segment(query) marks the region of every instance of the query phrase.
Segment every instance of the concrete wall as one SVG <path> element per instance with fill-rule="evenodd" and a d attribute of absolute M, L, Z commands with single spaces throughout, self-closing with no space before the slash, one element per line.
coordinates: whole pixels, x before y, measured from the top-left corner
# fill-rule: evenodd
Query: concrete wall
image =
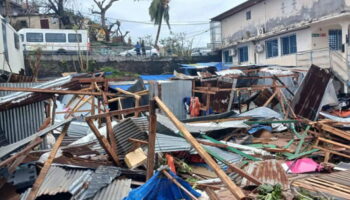
<path fill-rule="evenodd" d="M 18 50 L 15 46 L 15 34 L 17 34 L 15 30 L 3 19 L 5 18 L 0 17 L 0 67 L 0 71 L 5 71 L 9 72 L 18 73 L 22 70 L 24 70 L 24 65 L 23 48 L 19 39 L 19 46 Z M 6 47 L 7 47 L 8 51 L 8 62 L 6 61 L 4 52 Z M 6 34 L 6 41 L 4 41 L 4 34 Z M 3 29 L 3 25 L 6 25 L 4 26 L 6 30 Z"/>
<path fill-rule="evenodd" d="M 97 71 L 104 67 L 110 67 L 121 70 L 121 71 L 147 75 L 166 74 L 172 74 L 174 70 L 179 68 L 181 64 L 195 63 L 208 62 L 220 62 L 221 60 L 220 54 L 216 56 L 204 56 L 188 58 L 175 58 L 177 57 L 169 58 L 154 58 L 156 59 L 133 57 L 128 58 L 122 57 L 114 57 L 114 59 L 108 59 L 108 57 L 100 57 L 91 59 L 89 63 L 90 67 L 89 66 L 90 71 Z M 39 78 L 56 77 L 60 77 L 63 72 L 80 72 L 78 58 L 79 57 L 73 56 L 66 55 L 68 56 L 46 56 L 42 57 L 41 62 L 41 67 L 39 73 Z M 30 72 L 29 65 L 26 58 L 26 72 L 29 76 Z"/>
<path fill-rule="evenodd" d="M 258 30 L 262 27 L 268 32 L 275 31 L 297 23 L 306 22 L 337 13 L 349 10 L 350 4 L 349 0 L 266 0 L 225 19 L 221 22 L 222 30 L 222 38 L 225 44 L 227 44 L 249 38 L 258 34 Z M 251 10 L 251 19 L 246 21 L 246 12 Z"/>

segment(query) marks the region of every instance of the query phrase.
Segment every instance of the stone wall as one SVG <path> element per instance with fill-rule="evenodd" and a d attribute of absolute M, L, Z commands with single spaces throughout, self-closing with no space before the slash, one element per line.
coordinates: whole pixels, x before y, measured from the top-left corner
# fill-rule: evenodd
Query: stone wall
<path fill-rule="evenodd" d="M 180 64 L 196 63 L 203 62 L 221 62 L 221 56 L 218 55 L 214 56 L 205 56 L 186 58 L 171 57 L 161 58 L 153 58 L 131 57 L 127 58 L 118 56 L 113 59 L 102 57 L 95 59 L 89 61 L 89 72 L 97 71 L 104 67 L 111 67 L 117 69 L 121 71 L 129 72 L 146 75 L 157 74 L 173 73 L 174 70 L 180 67 Z M 54 77 L 59 77 L 64 72 L 80 72 L 79 61 L 78 56 L 64 55 L 59 56 L 43 56 L 41 60 L 41 67 L 39 71 L 39 78 Z M 28 58 L 26 58 L 26 72 L 30 75 L 29 63 Z"/>

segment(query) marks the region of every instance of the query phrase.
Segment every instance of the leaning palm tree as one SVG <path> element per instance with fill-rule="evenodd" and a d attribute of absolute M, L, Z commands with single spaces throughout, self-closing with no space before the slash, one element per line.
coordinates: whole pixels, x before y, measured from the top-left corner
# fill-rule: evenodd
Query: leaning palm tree
<path fill-rule="evenodd" d="M 154 22 L 155 25 L 158 25 L 158 29 L 155 42 L 155 47 L 158 47 L 158 42 L 161 28 L 163 20 L 163 17 L 169 28 L 170 29 L 169 18 L 169 4 L 170 0 L 152 0 L 152 2 L 149 8 L 149 14 L 151 18 L 151 21 Z"/>

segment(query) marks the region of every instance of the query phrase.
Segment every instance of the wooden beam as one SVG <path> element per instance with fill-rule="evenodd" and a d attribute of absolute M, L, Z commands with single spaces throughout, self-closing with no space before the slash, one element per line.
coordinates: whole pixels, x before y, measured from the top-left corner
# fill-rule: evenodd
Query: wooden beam
<path fill-rule="evenodd" d="M 107 116 L 106 119 L 106 126 L 107 136 L 108 140 L 113 152 L 115 152 L 116 156 L 118 154 L 117 151 L 117 146 L 115 138 L 113 131 L 112 122 L 112 118 L 111 116 Z M 110 113 L 109 108 L 107 96 L 103 92 L 103 99 L 104 103 L 105 113 Z"/>
<path fill-rule="evenodd" d="M 195 148 L 198 153 L 205 161 L 215 172 L 226 185 L 231 192 L 237 199 L 241 199 L 245 198 L 245 195 L 241 189 L 241 188 L 234 184 L 230 178 L 227 175 L 214 160 L 203 148 L 200 144 L 192 135 L 186 128 L 183 123 L 181 123 L 165 104 L 158 98 L 160 97 L 155 97 L 155 101 L 156 101 L 159 108 L 166 113 L 166 114 L 173 123 L 179 130 L 183 135 L 186 140 L 191 143 L 191 145 Z"/>
<path fill-rule="evenodd" d="M 102 93 L 100 92 L 94 92 L 74 90 L 65 90 L 49 89 L 31 88 L 22 88 L 4 87 L 0 87 L 0 91 L 7 91 L 26 92 L 33 92 L 40 93 L 59 94 L 70 94 L 83 95 L 87 95 L 102 96 Z M 116 94 L 110 93 L 105 94 L 108 96 L 116 96 Z"/>
<path fill-rule="evenodd" d="M 105 137 L 100 134 L 100 133 L 96 127 L 93 123 L 92 119 L 86 119 L 87 122 L 89 126 L 93 132 L 96 136 L 98 140 L 101 145 L 105 150 L 106 152 L 112 159 L 116 165 L 119 165 L 119 159 L 116 153 L 115 153 Z"/>
<path fill-rule="evenodd" d="M 26 154 L 32 149 L 38 145 L 43 141 L 40 137 L 38 137 L 29 144 L 23 149 L 19 152 L 15 154 L 9 158 L 5 160 L 0 163 L 0 167 L 2 167 L 12 162 L 22 155 Z"/>
<path fill-rule="evenodd" d="M 156 131 L 157 126 L 156 107 L 156 102 L 153 100 L 151 100 L 149 104 L 150 105 L 149 112 L 149 131 L 148 146 L 147 165 L 147 180 L 149 180 L 153 175 L 154 167 L 155 163 L 154 158 L 155 160 L 155 151 Z"/>
<path fill-rule="evenodd" d="M 162 173 L 171 181 L 175 184 L 182 190 L 190 197 L 192 198 L 190 199 L 197 200 L 199 199 L 197 198 L 183 186 L 173 177 L 165 170 L 162 170 Z"/>
<path fill-rule="evenodd" d="M 350 133 L 344 131 L 333 127 L 325 124 L 317 124 L 321 129 L 330 133 L 336 135 L 345 139 L 350 140 Z"/>
<path fill-rule="evenodd" d="M 57 139 L 57 140 L 52 149 L 50 152 L 48 159 L 46 160 L 42 169 L 41 170 L 39 175 L 34 183 L 30 192 L 28 196 L 27 200 L 34 200 L 36 197 L 37 193 L 39 190 L 50 168 L 53 161 L 62 142 L 68 130 L 70 123 L 70 122 L 66 124 L 65 124 L 63 128 L 61 133 Z"/>
<path fill-rule="evenodd" d="M 209 187 L 205 187 L 205 190 L 208 195 L 210 199 L 211 200 L 220 200 L 216 193 Z"/>
<path fill-rule="evenodd" d="M 141 106 L 137 108 L 131 108 L 122 110 L 112 111 L 108 112 L 110 113 L 105 113 L 97 115 L 87 117 L 84 119 L 93 119 L 104 118 L 110 116 L 115 116 L 123 114 L 129 114 L 137 112 L 135 111 L 141 112 L 145 112 L 149 110 L 149 106 L 147 105 L 145 106 Z"/>

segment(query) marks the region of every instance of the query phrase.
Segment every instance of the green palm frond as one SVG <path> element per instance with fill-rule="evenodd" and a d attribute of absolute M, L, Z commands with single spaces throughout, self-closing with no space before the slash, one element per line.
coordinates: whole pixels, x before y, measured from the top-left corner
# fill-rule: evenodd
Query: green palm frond
<path fill-rule="evenodd" d="M 162 19 L 164 19 L 170 30 L 169 15 L 169 7 L 167 3 L 167 2 L 163 4 L 163 1 L 167 1 L 165 0 L 153 0 L 149 8 L 149 14 L 151 18 L 151 21 L 153 21 L 155 25 L 161 25 L 162 21 Z"/>

